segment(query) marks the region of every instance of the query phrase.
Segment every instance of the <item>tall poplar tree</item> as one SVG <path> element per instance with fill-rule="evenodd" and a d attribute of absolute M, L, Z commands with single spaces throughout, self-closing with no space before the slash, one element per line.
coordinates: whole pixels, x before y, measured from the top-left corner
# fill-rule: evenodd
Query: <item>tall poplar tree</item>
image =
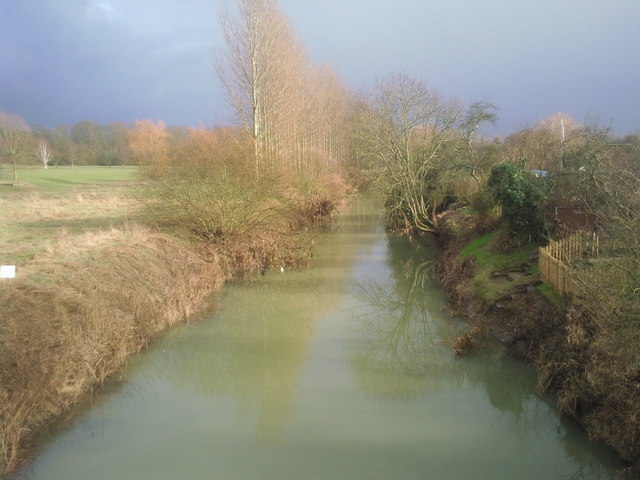
<path fill-rule="evenodd" d="M 240 122 L 253 141 L 256 175 L 264 169 L 290 169 L 298 172 L 323 169 L 337 165 L 342 143 L 339 138 L 342 133 L 339 123 L 344 117 L 347 94 L 336 75 L 327 68 L 319 69 L 310 64 L 304 48 L 288 19 L 278 8 L 275 0 L 238 0 L 237 8 L 221 15 L 222 34 L 227 48 L 217 56 L 216 69 L 220 80 Z"/>

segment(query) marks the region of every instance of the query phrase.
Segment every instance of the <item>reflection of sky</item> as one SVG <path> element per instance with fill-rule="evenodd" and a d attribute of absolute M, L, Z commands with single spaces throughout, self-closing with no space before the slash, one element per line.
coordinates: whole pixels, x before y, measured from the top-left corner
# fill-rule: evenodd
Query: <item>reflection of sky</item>
<path fill-rule="evenodd" d="M 560 478 L 580 471 L 580 479 L 613 478 L 583 437 L 564 428 L 547 405 L 534 395 L 532 371 L 495 350 L 458 360 L 443 343 L 448 318 L 440 311 L 441 303 L 431 283 L 413 270 L 425 260 L 405 241 L 387 240 L 379 225 L 349 225 L 344 222 L 320 242 L 314 268 L 300 272 L 270 273 L 256 281 L 228 286 L 218 312 L 209 320 L 176 328 L 134 361 L 121 386 L 95 403 L 96 407 L 60 436 L 38 458 L 28 480 L 111 479 L 306 479 L 453 479 L 530 480 Z M 371 296 L 361 295 L 366 286 L 378 285 L 376 302 L 390 301 L 394 308 L 374 310 Z M 416 303 L 404 319 L 403 308 L 416 278 L 426 286 L 413 297 Z M 397 326 L 402 337 L 401 344 L 386 341 L 385 334 Z M 400 355 L 386 355 L 387 363 L 378 360 L 390 351 Z"/>
<path fill-rule="evenodd" d="M 500 131 L 506 134 L 560 110 L 582 122 L 588 113 L 625 134 L 640 127 L 636 114 L 640 107 L 636 86 L 640 73 L 640 59 L 635 51 L 640 39 L 637 21 L 640 16 L 640 2 L 629 0 L 602 1 L 598 0 L 459 0 L 437 1 L 411 0 L 322 0 L 280 0 L 281 9 L 288 14 L 309 50 L 313 60 L 334 66 L 350 88 L 357 89 L 393 71 L 402 71 L 426 80 L 430 86 L 469 102 L 483 99 L 500 107 Z M 31 123 L 50 125 L 90 120 L 102 123 L 143 118 L 163 119 L 167 124 L 216 124 L 228 119 L 228 110 L 214 76 L 211 60 L 213 49 L 221 45 L 217 14 L 225 0 L 4 0 L 0 6 L 0 108 L 21 114 Z"/>

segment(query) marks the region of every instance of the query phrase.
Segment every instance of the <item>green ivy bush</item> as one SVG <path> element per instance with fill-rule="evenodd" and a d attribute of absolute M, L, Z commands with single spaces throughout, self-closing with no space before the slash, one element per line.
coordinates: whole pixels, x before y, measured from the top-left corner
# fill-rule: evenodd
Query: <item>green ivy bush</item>
<path fill-rule="evenodd" d="M 537 178 L 520 163 L 503 163 L 493 167 L 487 182 L 487 190 L 501 209 L 501 219 L 511 240 L 519 242 L 538 242 L 544 239 L 543 205 L 547 195 L 544 180 Z"/>

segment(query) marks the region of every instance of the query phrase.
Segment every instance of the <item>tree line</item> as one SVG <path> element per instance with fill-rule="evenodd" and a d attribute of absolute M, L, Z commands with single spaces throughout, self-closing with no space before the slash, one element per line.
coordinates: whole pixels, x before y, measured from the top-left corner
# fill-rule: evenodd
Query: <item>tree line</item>
<path fill-rule="evenodd" d="M 540 240 L 551 235 L 553 224 L 543 218 L 551 206 L 576 204 L 594 210 L 606 205 L 620 209 L 622 202 L 615 199 L 631 186 L 615 184 L 622 178 L 632 178 L 637 165 L 639 135 L 616 138 L 605 128 L 580 125 L 566 115 L 556 114 L 504 138 L 484 138 L 478 134 L 483 124 L 497 122 L 497 107 L 482 101 L 466 105 L 454 97 L 445 96 L 422 81 L 404 74 L 393 74 L 376 82 L 371 88 L 356 93 L 348 90 L 330 68 L 313 64 L 289 19 L 279 10 L 276 0 L 239 0 L 219 16 L 224 46 L 215 56 L 215 70 L 235 115 L 234 125 L 214 129 L 170 127 L 159 121 L 141 120 L 129 125 L 116 122 L 104 126 L 88 121 L 52 129 L 30 126 L 18 115 L 0 111 L 0 157 L 12 167 L 15 181 L 19 164 L 40 162 L 45 168 L 49 165 L 141 165 L 146 174 L 171 190 L 193 171 L 200 170 L 199 177 L 234 175 L 236 184 L 258 181 L 263 188 L 285 179 L 282 191 L 305 190 L 311 196 L 330 178 L 344 177 L 347 171 L 377 188 L 385 200 L 388 227 L 397 231 L 438 232 L 438 214 L 453 202 L 473 202 L 482 215 L 499 206 L 513 238 Z M 550 178 L 537 183 L 534 172 Z M 613 175 L 622 167 L 629 175 Z"/>
<path fill-rule="evenodd" d="M 110 166 L 121 165 L 130 165 L 134 160 L 128 145 L 129 126 L 121 122 L 114 122 L 104 125 L 89 121 L 83 121 L 71 126 L 63 125 L 53 128 L 47 128 L 40 126 L 31 126 L 18 114 L 0 111 L 0 157 L 6 164 L 10 165 L 13 172 L 14 180 L 17 180 L 17 167 L 21 165 L 42 165 L 44 169 L 53 166 L 96 165 Z"/>

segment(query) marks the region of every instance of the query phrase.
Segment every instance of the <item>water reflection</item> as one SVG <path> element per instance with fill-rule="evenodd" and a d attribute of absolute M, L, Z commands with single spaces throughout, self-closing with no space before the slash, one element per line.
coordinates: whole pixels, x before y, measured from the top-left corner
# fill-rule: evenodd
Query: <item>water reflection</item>
<path fill-rule="evenodd" d="M 387 259 L 388 277 L 378 280 L 365 279 L 354 283 L 351 294 L 356 298 L 356 335 L 350 359 L 357 384 L 365 393 L 389 399 L 408 399 L 426 395 L 433 395 L 443 390 L 453 391 L 466 385 L 484 393 L 489 404 L 501 414 L 499 422 L 525 445 L 534 438 L 548 435 L 549 404 L 541 401 L 535 391 L 535 376 L 531 367 L 508 356 L 500 344 L 490 344 L 484 349 L 467 358 L 456 359 L 448 345 L 458 331 L 455 320 L 442 311 L 443 301 L 432 280 L 434 248 L 417 245 L 405 238 L 390 237 Z M 564 419 L 554 433 L 576 470 L 565 478 L 578 479 L 597 479 L 612 478 L 611 452 L 591 445 L 579 427 Z"/>
<path fill-rule="evenodd" d="M 256 427 L 260 441 L 268 441 L 277 437 L 288 420 L 296 392 L 300 371 L 307 357 L 320 298 L 310 293 L 301 295 L 295 300 L 268 285 L 255 284 L 236 289 L 225 301 L 225 307 L 211 324 L 200 326 L 174 341 L 162 359 L 163 378 L 170 381 L 175 387 L 192 389 L 199 393 L 210 396 L 221 395 L 234 397 L 239 415 L 247 417 L 256 412 Z M 251 290 L 250 299 L 237 297 L 246 295 Z"/>
<path fill-rule="evenodd" d="M 358 384 L 365 391 L 392 398 L 408 398 L 427 390 L 435 391 L 441 388 L 444 378 L 448 384 L 456 382 L 448 368 L 448 363 L 444 360 L 451 357 L 449 350 L 440 345 L 442 339 L 452 327 L 452 322 L 434 322 L 432 317 L 438 315 L 442 303 L 437 291 L 433 289 L 431 279 L 433 260 L 432 250 L 412 246 L 406 238 L 390 237 L 386 262 L 390 275 L 382 280 L 366 279 L 354 282 L 351 293 L 357 300 L 356 318 L 357 334 L 351 359 Z"/>
<path fill-rule="evenodd" d="M 342 216 L 331 229 L 333 233 L 321 238 L 313 268 L 302 272 L 273 273 L 264 278 L 233 285 L 227 291 L 220 310 L 212 321 L 187 328 L 168 345 L 160 360 L 160 369 L 163 378 L 178 388 L 187 388 L 209 397 L 224 396 L 234 398 L 239 417 L 254 421 L 259 442 L 268 443 L 278 440 L 290 419 L 302 370 L 306 362 L 317 321 L 335 310 L 346 288 L 347 274 L 355 258 L 354 251 L 366 251 L 377 237 L 371 234 L 372 224 L 379 224 L 374 202 L 356 202 L 356 209 Z"/>

